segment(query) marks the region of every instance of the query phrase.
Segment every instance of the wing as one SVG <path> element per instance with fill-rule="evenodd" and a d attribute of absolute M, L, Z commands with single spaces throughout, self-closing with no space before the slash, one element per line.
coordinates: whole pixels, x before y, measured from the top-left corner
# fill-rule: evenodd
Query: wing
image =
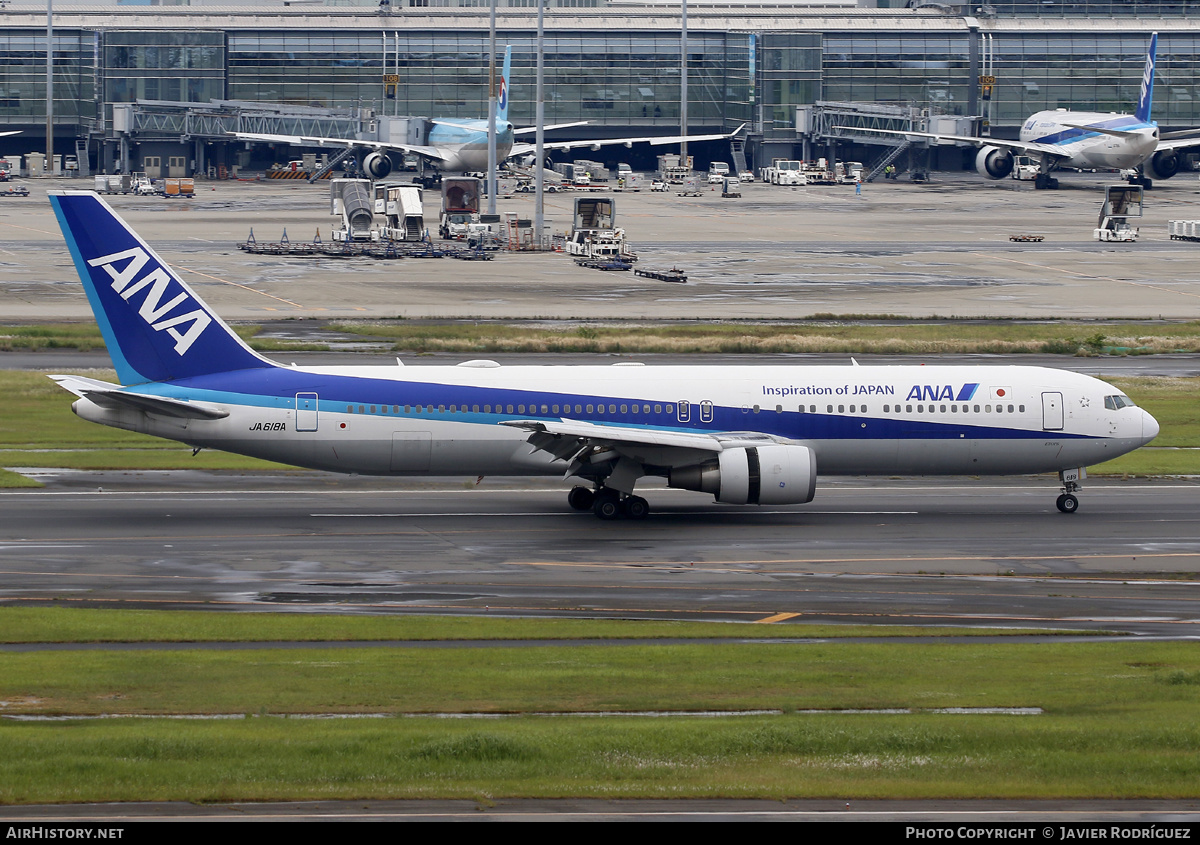
<path fill-rule="evenodd" d="M 694 465 L 728 448 L 759 446 L 777 441 L 766 435 L 749 432 L 733 432 L 709 434 L 602 425 L 563 419 L 555 421 L 513 420 L 501 423 L 530 432 L 527 441 L 537 450 L 546 452 L 566 463 L 564 478 L 576 475 L 594 475 L 593 468 L 599 469 L 625 459 L 646 467 L 669 468 Z"/>
<path fill-rule="evenodd" d="M 110 383 L 71 375 L 52 375 L 48 376 L 65 389 L 102 407 L 108 408 L 127 407 L 174 418 L 215 420 L 229 417 L 229 412 L 212 405 L 130 392 Z"/>
<path fill-rule="evenodd" d="M 1156 147 L 1156 152 L 1182 149 L 1200 146 L 1200 137 L 1192 137 L 1190 138 L 1179 138 L 1168 140 L 1160 140 Z"/>
<path fill-rule="evenodd" d="M 620 145 L 629 146 L 635 143 L 647 143 L 653 146 L 682 143 L 683 141 L 692 142 L 729 139 L 741 132 L 745 125 L 744 123 L 730 133 L 703 135 L 659 136 L 650 136 L 630 138 L 565 141 L 544 142 L 543 150 L 569 150 L 579 148 L 599 149 L 604 146 Z M 521 145 L 514 144 L 511 155 L 523 155 L 535 151 L 534 145 L 525 144 Z"/>
<path fill-rule="evenodd" d="M 543 131 L 549 131 L 577 126 L 586 125 L 589 121 L 578 121 L 568 123 L 548 125 L 543 127 Z M 514 135 L 527 134 L 536 132 L 537 127 L 525 127 L 512 130 Z"/>
<path fill-rule="evenodd" d="M 1034 142 L 1027 142 L 998 139 L 987 137 L 964 136 L 914 131 L 885 130 L 846 126 L 836 126 L 833 128 L 861 132 L 866 132 L 904 138 L 926 138 L 944 142 L 962 143 L 978 147 L 995 147 L 1012 150 L 1019 153 L 1041 155 L 1064 159 L 1070 158 L 1069 154 L 1060 148 L 1053 145 Z"/>
<path fill-rule="evenodd" d="M 387 142 L 313 136 L 278 135 L 251 133 L 228 133 L 240 140 L 284 144 L 295 146 L 325 146 L 345 148 L 358 148 L 379 151 L 387 150 L 415 154 L 439 161 L 448 161 L 448 153 L 436 147 Z"/>

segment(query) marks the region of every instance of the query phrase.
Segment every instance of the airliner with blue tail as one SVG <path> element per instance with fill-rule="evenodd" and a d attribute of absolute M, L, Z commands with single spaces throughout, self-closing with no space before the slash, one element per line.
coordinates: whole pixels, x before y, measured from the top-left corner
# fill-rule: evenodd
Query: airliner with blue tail
<path fill-rule="evenodd" d="M 967 144 L 979 147 L 974 166 L 980 174 L 991 179 L 1002 179 L 1011 176 L 1017 155 L 1033 157 L 1039 165 L 1035 183 L 1036 188 L 1057 188 L 1059 182 L 1050 174 L 1057 168 L 1138 170 L 1139 175 L 1131 180 L 1150 187 L 1154 178 L 1169 179 L 1178 172 L 1182 161 L 1179 150 L 1200 145 L 1194 129 L 1163 135 L 1151 116 L 1156 59 L 1157 34 L 1151 36 L 1146 56 L 1137 106 L 1132 114 L 1071 111 L 1064 109 L 1046 110 L 1034 114 L 1025 120 L 1015 141 L 992 138 L 909 131 L 857 130 Z"/>
<path fill-rule="evenodd" d="M 711 494 L 717 502 L 739 505 L 801 505 L 813 500 L 819 475 L 996 475 L 1058 472 L 1062 487 L 1056 506 L 1074 513 L 1086 467 L 1128 453 L 1156 437 L 1159 424 L 1119 390 L 1096 378 L 1057 369 L 1021 366 L 858 366 L 851 358 L 845 366 L 646 366 L 624 362 L 607 366 L 504 366 L 480 359 L 451 366 L 300 366 L 279 364 L 250 349 L 97 194 L 80 191 L 51 191 L 50 200 L 113 362 L 119 384 L 69 374 L 50 377 L 77 397 L 72 410 L 85 420 L 182 442 L 320 470 L 377 475 L 557 476 L 573 484 L 567 504 L 605 519 L 646 517 L 650 506 L 634 489 L 644 478 L 664 478 L 668 486 Z"/>

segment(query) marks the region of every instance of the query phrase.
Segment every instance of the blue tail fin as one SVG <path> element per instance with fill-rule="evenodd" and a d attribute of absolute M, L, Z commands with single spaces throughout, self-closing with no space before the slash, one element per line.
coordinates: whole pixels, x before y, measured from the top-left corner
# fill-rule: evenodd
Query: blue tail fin
<path fill-rule="evenodd" d="M 277 366 L 247 347 L 107 204 L 95 193 L 80 191 L 51 191 L 49 197 L 122 385 L 180 379 L 226 371 Z"/>
<path fill-rule="evenodd" d="M 508 121 L 509 86 L 511 63 L 511 44 L 506 48 L 497 100 L 497 126 Z"/>
<path fill-rule="evenodd" d="M 1138 103 L 1135 112 L 1135 117 L 1139 120 L 1146 123 L 1151 122 L 1151 115 L 1156 57 L 1157 32 L 1152 33 L 1146 59 Z"/>

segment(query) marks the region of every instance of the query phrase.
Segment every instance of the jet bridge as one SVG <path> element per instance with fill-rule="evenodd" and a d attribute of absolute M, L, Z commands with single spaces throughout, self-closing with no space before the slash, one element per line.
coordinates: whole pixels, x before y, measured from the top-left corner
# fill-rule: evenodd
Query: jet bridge
<path fill-rule="evenodd" d="M 830 150 L 829 158 L 834 159 L 833 149 L 841 142 L 876 148 L 879 153 L 869 162 L 864 180 L 869 182 L 878 177 L 887 166 L 906 153 L 909 157 L 908 169 L 915 172 L 928 170 L 929 149 L 937 144 L 933 139 L 904 137 L 900 133 L 917 131 L 955 135 L 974 135 L 979 118 L 934 114 L 927 108 L 867 103 L 819 101 L 814 105 L 797 108 L 796 129 L 804 145 L 804 159 L 812 159 L 811 145 L 826 145 Z M 914 164 L 913 156 L 921 156 L 921 164 Z"/>

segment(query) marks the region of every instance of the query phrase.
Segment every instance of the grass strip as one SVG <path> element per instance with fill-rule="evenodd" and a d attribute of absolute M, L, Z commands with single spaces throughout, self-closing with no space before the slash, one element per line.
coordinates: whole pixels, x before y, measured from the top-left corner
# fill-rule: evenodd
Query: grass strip
<path fill-rule="evenodd" d="M 462 321 L 431 324 L 401 320 L 333 323 L 328 329 L 391 342 L 395 351 L 483 353 L 488 352 L 570 352 L 684 354 L 804 353 L 953 354 L 1010 354 L 1033 353 L 1089 356 L 1103 354 L 1133 355 L 1200 350 L 1200 322 L 1176 323 L 1065 321 L 994 321 L 974 323 L 889 320 L 884 324 L 832 317 L 799 322 L 765 323 L 736 321 L 671 323 L 603 323 L 545 328 L 537 326 L 485 321 Z"/>
<path fill-rule="evenodd" d="M 63 714 L 432 713 L 493 713 L 847 709 L 1037 706 L 1062 715 L 1137 708 L 1143 705 L 1194 706 L 1200 683 L 1200 654 L 1191 644 L 1069 643 L 971 643 L 745 642 L 652 643 L 490 646 L 262 649 L 102 649 L 0 653 L 0 697 L 7 713 Z"/>
<path fill-rule="evenodd" d="M 1116 798 L 1195 798 L 1200 791 L 1200 726 L 1194 718 L 1200 679 L 1200 651 L 1180 643 L 1099 642 L 1033 644 L 762 644 L 426 649 L 326 649 L 196 652 L 95 652 L 0 654 L 0 699 L 9 713 L 231 713 L 241 717 L 225 721 L 0 722 L 0 802 L 158 800 L 224 801 L 338 798 L 561 797 Z M 784 715 L 725 717 L 539 717 L 541 712 L 749 709 L 780 708 Z M 504 712 L 527 715 L 487 721 L 434 718 L 311 720 L 264 715 L 298 713 Z M 932 709 L 952 707 L 1041 706 L 1042 715 L 950 715 Z M 849 708 L 906 708 L 913 712 L 895 715 L 850 714 Z"/>
<path fill-rule="evenodd" d="M 477 352 L 778 353 L 996 354 L 1133 355 L 1200 351 L 1200 322 L 988 320 L 911 320 L 900 317 L 826 314 L 802 321 L 643 322 L 633 321 L 580 324 L 572 321 L 549 327 L 519 323 L 461 320 L 434 323 L 402 320 L 344 321 L 327 325 L 327 330 L 390 342 L 397 352 Z M 104 342 L 96 325 L 90 322 L 0 326 L 0 351 L 51 349 L 104 349 Z M 327 351 L 329 343 L 259 337 L 261 325 L 233 325 L 234 331 L 252 347 L 262 352 Z"/>
<path fill-rule="evenodd" d="M 399 640 L 403 641 L 580 639 L 838 637 L 1015 636 L 1052 633 L 1044 629 L 998 629 L 889 626 L 790 625 L 786 626 L 736 623 L 609 620 L 501 619 L 467 616 L 350 616 L 326 614 L 264 613 L 237 613 L 45 607 L 0 607 L 0 643 L 123 642 L 258 642 L 281 641 L 317 642 Z"/>
<path fill-rule="evenodd" d="M 93 322 L 81 323 L 48 323 L 33 325 L 14 325 L 0 326 L 0 351 L 35 351 L 57 349 L 72 349 L 84 352 L 105 349 L 105 344 L 98 326 Z M 257 338 L 262 326 L 247 324 L 232 326 L 233 330 L 251 347 L 261 352 L 282 351 L 328 351 L 328 343 L 316 343 L 273 338 Z"/>

